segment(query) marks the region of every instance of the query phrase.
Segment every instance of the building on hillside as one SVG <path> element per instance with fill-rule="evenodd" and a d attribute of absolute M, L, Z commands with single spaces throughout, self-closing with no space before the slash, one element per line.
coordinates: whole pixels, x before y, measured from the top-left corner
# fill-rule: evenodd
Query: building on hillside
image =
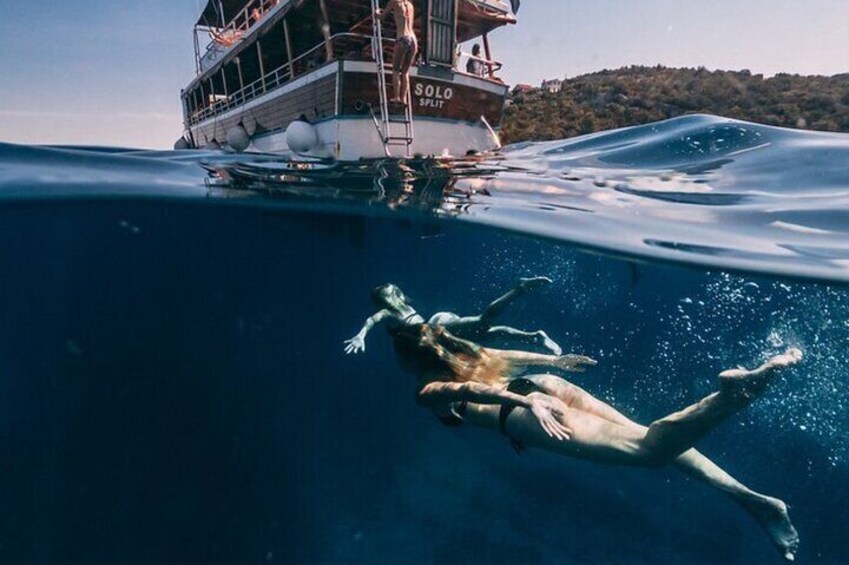
<path fill-rule="evenodd" d="M 542 83 L 542 89 L 546 90 L 552 93 L 557 93 L 562 90 L 563 80 L 559 79 L 554 79 L 550 80 L 544 80 Z"/>

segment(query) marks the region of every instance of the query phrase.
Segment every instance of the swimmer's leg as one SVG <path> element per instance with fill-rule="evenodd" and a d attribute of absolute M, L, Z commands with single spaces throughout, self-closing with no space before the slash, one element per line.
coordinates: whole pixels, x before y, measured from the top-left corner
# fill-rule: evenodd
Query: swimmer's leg
<path fill-rule="evenodd" d="M 525 293 L 542 285 L 552 283 L 551 279 L 544 277 L 534 277 L 530 278 L 521 278 L 515 288 L 497 299 L 485 308 L 484 312 L 476 316 L 466 316 L 462 317 L 450 312 L 441 312 L 434 315 L 428 320 L 429 325 L 442 325 L 451 332 L 466 337 L 477 337 L 490 329 L 494 321 L 504 310 L 510 304 L 517 298 Z"/>
<path fill-rule="evenodd" d="M 674 466 L 690 476 L 726 494 L 754 518 L 769 536 L 786 559 L 793 560 L 799 544 L 799 536 L 790 519 L 787 505 L 782 500 L 755 492 L 738 481 L 709 459 L 695 449 L 690 449 L 681 455 L 673 462 Z"/>
<path fill-rule="evenodd" d="M 400 63 L 400 70 L 401 86 L 399 94 L 401 103 L 406 104 L 410 93 L 410 81 L 409 74 L 417 52 L 417 48 L 412 48 L 408 46 L 403 51 Z"/>
<path fill-rule="evenodd" d="M 534 289 L 553 282 L 549 277 L 531 277 L 529 278 L 521 278 L 516 287 L 494 301 L 486 307 L 484 311 L 480 316 L 481 321 L 488 326 L 517 298 Z"/>
<path fill-rule="evenodd" d="M 432 316 L 428 320 L 428 324 L 432 326 L 447 326 L 461 319 L 457 314 L 450 312 L 438 312 Z"/>
<path fill-rule="evenodd" d="M 800 362 L 803 352 L 794 348 L 781 355 L 773 357 L 755 370 L 735 369 L 720 373 L 720 391 L 712 394 L 700 401 L 680 411 L 653 422 L 649 427 L 640 445 L 646 456 L 660 464 L 670 462 L 689 449 L 699 440 L 730 416 L 744 408 L 763 392 L 778 370 Z"/>
<path fill-rule="evenodd" d="M 618 425 L 641 428 L 644 435 L 646 428 L 636 423 L 608 404 L 596 398 L 582 388 L 558 376 L 549 374 L 534 375 L 523 377 L 532 381 L 550 395 L 558 398 L 571 408 L 593 415 Z"/>
<path fill-rule="evenodd" d="M 397 44 L 396 47 L 393 51 L 393 77 L 394 97 L 389 101 L 392 103 L 399 103 L 403 100 L 401 99 L 402 85 L 402 68 L 404 61 L 405 49 Z"/>
<path fill-rule="evenodd" d="M 491 335 L 501 335 L 524 342 L 530 345 L 541 345 L 550 351 L 555 355 L 562 355 L 562 348 L 547 335 L 542 329 L 534 332 L 529 332 L 506 326 L 493 326 L 487 331 Z"/>
<path fill-rule="evenodd" d="M 686 474 L 724 493 L 737 503 L 759 523 L 787 559 L 792 559 L 798 546 L 799 537 L 789 518 L 786 504 L 781 500 L 755 492 L 738 481 L 709 459 L 695 449 L 689 449 L 673 461 L 673 465 Z M 526 377 L 542 388 L 546 393 L 557 397 L 573 409 L 588 413 L 632 431 L 629 435 L 644 436 L 648 428 L 633 421 L 611 406 L 593 396 L 581 388 L 559 377 L 552 375 L 535 375 Z M 597 438 L 602 443 L 606 440 L 615 444 L 615 437 Z M 610 430 L 619 430 L 617 426 Z"/>
<path fill-rule="evenodd" d="M 449 312 L 441 312 L 433 315 L 428 321 L 428 324 L 432 326 L 442 326 L 450 332 L 461 336 L 477 338 L 484 328 L 480 316 L 474 316 L 462 317 L 456 314 Z"/>

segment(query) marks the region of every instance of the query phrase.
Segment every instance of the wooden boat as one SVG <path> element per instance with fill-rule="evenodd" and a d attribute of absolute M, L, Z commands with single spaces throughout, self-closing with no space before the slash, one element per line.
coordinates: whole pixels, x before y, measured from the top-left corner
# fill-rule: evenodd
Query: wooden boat
<path fill-rule="evenodd" d="M 501 65 L 491 57 L 489 33 L 516 20 L 509 4 L 503 0 L 412 0 L 416 9 L 415 31 L 420 44 L 418 57 L 411 72 L 411 93 L 406 105 L 394 106 L 388 103 L 395 32 L 392 18 L 375 18 L 380 0 L 209 0 L 195 26 L 196 76 L 182 92 L 185 133 L 175 146 L 243 151 L 247 150 L 350 161 L 391 156 L 459 156 L 496 149 L 499 145 L 497 133 L 508 88 L 496 75 Z M 459 52 L 459 44 L 480 39 L 485 51 L 477 57 Z M 466 60 L 477 60 L 478 73 L 466 72 Z"/>

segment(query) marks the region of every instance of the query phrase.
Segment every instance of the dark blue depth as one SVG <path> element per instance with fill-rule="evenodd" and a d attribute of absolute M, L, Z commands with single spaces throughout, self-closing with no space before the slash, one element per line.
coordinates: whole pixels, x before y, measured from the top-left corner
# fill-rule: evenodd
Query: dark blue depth
<path fill-rule="evenodd" d="M 520 327 L 543 327 L 568 350 L 595 356 L 601 365 L 573 380 L 644 422 L 660 416 L 709 391 L 716 373 L 737 363 L 754 363 L 780 341 L 801 344 L 809 358 L 773 388 L 766 400 L 708 437 L 702 449 L 750 487 L 787 499 L 802 539 L 799 563 L 845 563 L 849 522 L 845 351 L 849 300 L 841 289 L 624 262 L 499 232 L 465 226 L 281 211 L 196 203 L 55 202 L 4 204 L 0 220 L 0 561 L 17 564 L 376 564 L 653 564 L 778 563 L 778 556 L 755 524 L 729 501 L 673 471 L 601 467 L 533 451 L 519 458 L 501 437 L 474 429 L 446 429 L 414 403 L 414 378 L 401 372 L 384 331 L 371 333 L 364 356 L 347 357 L 341 345 L 372 311 L 368 291 L 380 282 L 397 282 L 425 313 L 446 309 L 472 314 L 525 274 L 546 274 L 558 280 L 551 288 L 522 300 L 504 319 Z"/>

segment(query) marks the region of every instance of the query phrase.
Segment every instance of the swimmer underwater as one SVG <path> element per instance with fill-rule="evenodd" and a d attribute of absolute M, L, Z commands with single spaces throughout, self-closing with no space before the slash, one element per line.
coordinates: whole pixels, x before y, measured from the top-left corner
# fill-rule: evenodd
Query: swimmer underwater
<path fill-rule="evenodd" d="M 609 405 L 564 378 L 544 372 L 530 374 L 530 367 L 548 367 L 569 372 L 582 372 L 597 362 L 583 355 L 561 355 L 558 346 L 554 355 L 484 347 L 454 334 L 450 321 L 477 320 L 472 326 L 478 336 L 488 337 L 489 317 L 481 327 L 479 318 L 443 317 L 445 324 L 439 323 L 440 314 L 427 322 L 413 309 L 404 293 L 391 283 L 374 289 L 372 297 L 381 310 L 369 319 L 360 334 L 345 342 L 346 353 L 363 352 L 365 334 L 377 323 L 386 322 L 402 367 L 417 376 L 417 403 L 431 410 L 442 423 L 449 426 L 471 425 L 505 435 L 518 452 L 534 447 L 567 457 L 611 465 L 653 467 L 670 465 L 729 496 L 762 527 L 785 560 L 794 561 L 800 540 L 783 501 L 748 488 L 694 448 L 695 444 L 725 420 L 742 410 L 764 394 L 777 373 L 802 361 L 802 351 L 793 347 L 752 370 L 739 368 L 723 371 L 718 375 L 717 391 L 687 407 L 644 426 L 633 421 Z M 529 279 L 531 288 L 551 281 L 543 276 Z M 458 333 L 469 328 L 457 324 Z"/>

